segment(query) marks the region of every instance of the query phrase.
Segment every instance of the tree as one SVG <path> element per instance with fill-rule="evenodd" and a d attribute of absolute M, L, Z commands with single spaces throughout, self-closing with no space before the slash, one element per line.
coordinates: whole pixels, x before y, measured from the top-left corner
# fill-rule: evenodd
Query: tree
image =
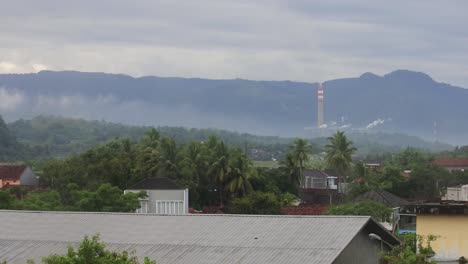
<path fill-rule="evenodd" d="M 239 149 L 234 149 L 232 152 L 232 157 L 230 161 L 230 168 L 231 166 L 229 177 L 229 185 L 231 193 L 237 194 L 241 196 L 246 194 L 250 192 L 252 188 L 250 184 L 250 177 L 253 172 L 253 165 L 250 159 Z"/>
<path fill-rule="evenodd" d="M 283 161 L 281 161 L 281 167 L 285 172 L 288 177 L 290 182 L 296 186 L 300 187 L 301 183 L 301 174 L 298 168 L 299 168 L 298 164 L 294 157 L 292 153 L 288 153 Z"/>
<path fill-rule="evenodd" d="M 292 159 L 287 163 L 294 162 L 295 162 L 298 168 L 298 179 L 296 179 L 297 182 L 299 186 L 303 186 L 304 180 L 304 172 L 305 162 L 309 161 L 309 156 L 311 149 L 309 148 L 311 148 L 308 141 L 304 139 L 296 139 L 293 143 L 290 148 L 290 155 L 287 156 L 287 159 Z"/>
<path fill-rule="evenodd" d="M 212 157 L 211 167 L 209 173 L 212 177 L 217 186 L 217 189 L 219 198 L 219 202 L 222 207 L 224 204 L 223 199 L 224 201 L 224 196 L 223 191 L 225 187 L 226 179 L 230 172 L 230 168 L 229 163 L 230 155 L 229 150 L 222 140 L 214 146 L 214 148 L 212 151 Z"/>
<path fill-rule="evenodd" d="M 352 141 L 348 140 L 344 132 L 338 131 L 331 137 L 327 137 L 328 143 L 325 147 L 326 151 L 326 160 L 328 167 L 336 170 L 342 175 L 348 173 L 351 167 L 352 160 L 352 156 L 356 150 L 353 146 Z"/>
<path fill-rule="evenodd" d="M 328 210 L 327 214 L 332 215 L 363 215 L 370 216 L 374 217 L 377 221 L 390 221 L 390 218 L 392 211 L 391 209 L 377 202 L 371 201 L 364 201 L 354 204 L 344 204 L 333 207 Z"/>
<path fill-rule="evenodd" d="M 160 174 L 166 177 L 176 179 L 179 174 L 179 170 L 177 165 L 178 161 L 177 155 L 178 149 L 175 141 L 171 138 L 164 137 L 161 141 L 160 146 Z"/>
<path fill-rule="evenodd" d="M 140 263 L 136 257 L 131 255 L 125 251 L 121 253 L 107 250 L 104 243 L 100 242 L 99 235 L 95 235 L 90 240 L 86 235 L 84 238 L 76 249 L 70 246 L 67 253 L 63 255 L 51 255 L 43 258 L 42 261 L 43 264 L 112 264 L 136 264 Z M 156 262 L 152 261 L 148 258 L 144 258 L 143 264 L 156 264 Z M 35 262 L 29 261 L 27 263 L 33 263 Z"/>
<path fill-rule="evenodd" d="M 435 253 L 431 246 L 431 242 L 435 241 L 437 237 L 432 235 L 426 236 L 422 236 L 414 234 L 405 234 L 400 237 L 401 244 L 395 247 L 390 251 L 384 254 L 382 258 L 380 263 L 385 264 L 428 264 L 437 263 L 434 261 L 432 261 L 429 259 L 435 255 Z"/>
<path fill-rule="evenodd" d="M 276 195 L 272 193 L 257 192 L 253 192 L 243 197 L 234 199 L 229 207 L 229 212 L 236 214 L 250 214 L 271 215 L 275 215 L 279 214 L 282 206 L 282 202 Z"/>

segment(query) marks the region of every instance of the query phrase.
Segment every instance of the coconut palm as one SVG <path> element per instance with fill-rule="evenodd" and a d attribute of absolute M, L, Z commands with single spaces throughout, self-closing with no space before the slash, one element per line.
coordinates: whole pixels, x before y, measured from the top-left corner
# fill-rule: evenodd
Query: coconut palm
<path fill-rule="evenodd" d="M 230 173 L 230 169 L 229 162 L 230 155 L 228 147 L 225 145 L 223 141 L 219 141 L 214 147 L 212 151 L 212 160 L 210 166 L 209 173 L 216 184 L 219 197 L 219 201 L 221 206 L 223 206 L 223 199 L 224 197 L 223 190 L 225 187 L 227 175 Z"/>
<path fill-rule="evenodd" d="M 288 153 L 283 161 L 280 162 L 281 168 L 284 170 L 288 177 L 290 182 L 294 185 L 296 186 L 300 186 L 301 178 L 300 180 L 300 175 L 298 167 L 299 167 L 297 162 L 293 156 L 292 153 Z"/>
<path fill-rule="evenodd" d="M 232 153 L 232 157 L 230 163 L 231 168 L 229 176 L 229 184 L 230 192 L 235 194 L 242 195 L 240 196 L 247 194 L 252 188 L 250 184 L 249 179 L 252 174 L 253 170 L 253 164 L 251 160 L 239 149 L 234 149 Z"/>
<path fill-rule="evenodd" d="M 328 137 L 327 139 L 329 143 L 325 146 L 326 152 L 326 162 L 328 167 L 337 170 L 337 172 L 343 175 L 346 173 L 348 173 L 351 167 L 352 160 L 352 156 L 356 150 L 353 146 L 352 141 L 348 140 L 344 132 L 338 131 L 332 137 Z"/>
<path fill-rule="evenodd" d="M 311 148 L 308 141 L 304 139 L 296 139 L 290 147 L 291 150 L 290 153 L 291 156 L 286 158 L 289 158 L 296 162 L 298 170 L 298 186 L 302 186 L 304 182 L 304 172 L 305 164 L 309 159 Z"/>

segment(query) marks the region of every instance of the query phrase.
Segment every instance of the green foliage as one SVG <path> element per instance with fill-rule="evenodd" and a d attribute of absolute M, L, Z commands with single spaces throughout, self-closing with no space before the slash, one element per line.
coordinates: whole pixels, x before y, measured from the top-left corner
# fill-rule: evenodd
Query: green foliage
<path fill-rule="evenodd" d="M 51 255 L 43 258 L 42 261 L 43 264 L 112 264 L 136 264 L 140 263 L 136 257 L 124 251 L 123 253 L 109 251 L 105 248 L 105 244 L 101 242 L 99 236 L 95 235 L 90 240 L 86 235 L 80 244 L 75 250 L 71 245 L 65 255 Z M 156 262 L 145 258 L 143 264 L 156 264 Z M 27 263 L 35 263 L 30 261 Z"/>
<path fill-rule="evenodd" d="M 390 221 L 390 218 L 392 211 L 390 208 L 388 208 L 382 204 L 372 201 L 363 201 L 358 203 L 352 204 L 344 204 L 336 206 L 330 208 L 326 214 L 331 215 L 360 215 L 371 216 L 378 221 Z"/>
<path fill-rule="evenodd" d="M 253 192 L 241 198 L 237 198 L 233 200 L 229 207 L 229 212 L 235 214 L 254 214 L 271 215 L 275 215 L 279 214 L 283 203 L 278 196 L 273 193 Z"/>
<path fill-rule="evenodd" d="M 293 166 L 297 168 L 292 171 L 291 177 L 293 177 L 293 181 L 299 186 L 302 186 L 304 182 L 304 174 L 305 164 L 309 159 L 311 148 L 308 141 L 304 139 L 296 139 L 290 147 L 290 151 L 287 155 L 286 160 L 286 166 Z"/>
<path fill-rule="evenodd" d="M 400 237 L 401 243 L 400 245 L 395 247 L 389 252 L 384 255 L 381 260 L 380 264 L 426 264 L 437 263 L 429 259 L 435 255 L 435 253 L 431 246 L 431 242 L 435 241 L 437 237 L 432 235 L 428 236 L 422 236 L 414 234 L 406 234 Z"/>
<path fill-rule="evenodd" d="M 352 158 L 353 153 L 357 150 L 353 146 L 352 141 L 348 140 L 344 132 L 338 131 L 332 137 L 326 138 L 330 142 L 325 146 L 326 152 L 326 161 L 329 168 L 337 170 L 340 174 L 344 175 L 349 172 L 351 168 Z"/>

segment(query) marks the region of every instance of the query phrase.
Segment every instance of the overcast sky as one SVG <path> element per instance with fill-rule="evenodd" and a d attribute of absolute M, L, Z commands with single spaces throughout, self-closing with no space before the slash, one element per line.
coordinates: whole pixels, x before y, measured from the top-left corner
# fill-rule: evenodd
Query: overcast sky
<path fill-rule="evenodd" d="M 123 73 L 135 76 L 147 75 L 216 78 L 239 78 L 268 80 L 323 81 L 336 78 L 357 76 L 365 72 L 384 74 L 397 69 L 408 69 L 426 72 L 438 81 L 468 87 L 468 0 L 391 0 L 341 0 L 292 0 L 288 1 L 266 0 L 185 0 L 149 1 L 95 0 L 66 1 L 62 0 L 20 0 L 10 1 L 2 0 L 0 11 L 0 73 L 21 72 L 35 72 L 43 69 L 93 71 Z"/>

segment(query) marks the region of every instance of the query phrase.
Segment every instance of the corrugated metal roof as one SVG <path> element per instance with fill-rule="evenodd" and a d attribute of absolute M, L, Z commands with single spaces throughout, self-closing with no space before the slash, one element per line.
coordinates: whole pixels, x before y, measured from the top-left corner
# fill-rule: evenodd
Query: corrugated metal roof
<path fill-rule="evenodd" d="M 52 253 L 65 253 L 68 244 L 77 244 L 86 235 L 100 234 L 102 239 L 111 249 L 121 251 L 135 251 L 140 260 L 147 256 L 157 261 L 157 264 L 202 263 L 332 263 L 351 240 L 369 221 L 370 217 L 308 216 L 252 216 L 230 215 L 188 215 L 174 216 L 104 213 L 33 212 L 13 211 L 0 211 L 0 221 L 2 225 L 0 232 L 0 260 L 6 260 L 9 264 L 22 263 L 29 259 L 38 260 Z"/>

